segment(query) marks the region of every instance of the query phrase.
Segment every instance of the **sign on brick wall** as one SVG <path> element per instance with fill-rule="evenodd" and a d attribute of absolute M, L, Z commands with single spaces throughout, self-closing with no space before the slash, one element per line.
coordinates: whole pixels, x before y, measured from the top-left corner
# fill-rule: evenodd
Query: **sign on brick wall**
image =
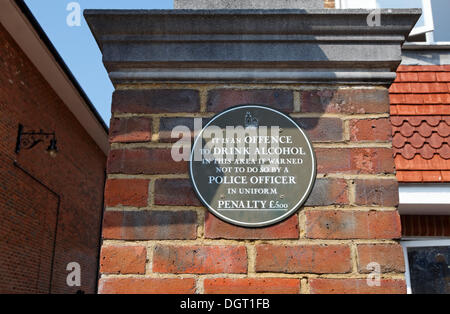
<path fill-rule="evenodd" d="M 196 139 L 193 147 L 190 164 L 190 173 L 193 186 L 199 198 L 210 211 L 218 217 L 226 221 L 240 226 L 253 227 L 267 226 L 288 218 L 305 202 L 314 185 L 316 174 L 316 161 L 311 143 L 301 128 L 290 118 L 284 114 L 271 108 L 255 105 L 233 107 L 217 115 L 209 122 Z"/>

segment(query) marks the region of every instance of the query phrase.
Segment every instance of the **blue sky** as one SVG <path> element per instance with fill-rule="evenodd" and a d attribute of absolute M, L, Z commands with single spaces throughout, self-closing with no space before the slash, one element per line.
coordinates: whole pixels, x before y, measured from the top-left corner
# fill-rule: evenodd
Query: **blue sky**
<path fill-rule="evenodd" d="M 77 26 L 69 27 L 66 21 L 67 17 L 71 12 L 66 10 L 68 4 L 75 1 L 63 0 L 25 0 L 26 3 L 67 65 L 102 117 L 107 125 L 109 125 L 111 100 L 113 87 L 103 66 L 101 53 L 83 17 L 81 20 L 81 26 Z M 110 1 L 104 0 L 78 0 L 82 10 L 87 9 L 169 9 L 173 8 L 173 0 L 114 0 Z"/>
<path fill-rule="evenodd" d="M 67 23 L 67 16 L 72 12 L 67 10 L 68 3 L 76 2 L 81 6 L 81 10 L 88 9 L 173 9 L 173 0 L 68 0 L 24 0 L 67 65 L 102 117 L 107 125 L 109 125 L 111 99 L 113 87 L 103 66 L 101 53 L 83 17 L 81 15 L 81 25 L 70 27 Z M 435 41 L 450 41 L 449 28 L 450 30 L 450 20 L 447 16 L 450 6 L 450 0 L 432 0 L 436 31 L 435 32 Z M 420 7 L 421 0 L 378 0 L 380 7 Z"/>

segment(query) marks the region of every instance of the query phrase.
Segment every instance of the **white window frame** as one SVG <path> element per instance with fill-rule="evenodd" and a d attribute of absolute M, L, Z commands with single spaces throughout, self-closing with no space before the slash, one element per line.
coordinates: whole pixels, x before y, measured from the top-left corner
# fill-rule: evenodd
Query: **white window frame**
<path fill-rule="evenodd" d="M 422 0 L 422 7 L 424 19 L 424 24 L 426 25 L 419 27 L 415 27 L 410 34 L 410 36 L 413 36 L 426 33 L 426 37 L 427 43 L 434 43 L 433 33 L 434 31 L 434 22 L 432 10 L 431 0 Z"/>
<path fill-rule="evenodd" d="M 431 0 L 422 0 L 422 7 L 424 19 L 424 26 L 416 27 L 413 29 L 410 35 L 413 36 L 424 34 L 426 35 L 426 43 L 429 44 L 439 44 L 437 45 L 450 44 L 446 42 L 437 42 L 439 43 L 434 42 L 434 38 L 433 34 L 434 30 L 434 22 L 432 10 Z M 349 1 L 353 0 L 336 0 L 335 5 L 337 9 L 345 9 L 356 8 L 353 6 L 349 5 Z M 359 3 L 364 3 L 364 8 L 370 9 L 374 9 L 378 8 L 377 0 L 366 0 L 362 1 L 360 0 Z M 422 42 L 417 44 L 423 44 Z"/>
<path fill-rule="evenodd" d="M 428 183 L 424 184 L 408 183 L 399 183 L 399 211 L 401 215 L 450 215 L 450 184 L 440 183 Z"/>
<path fill-rule="evenodd" d="M 407 248 L 414 247 L 431 247 L 446 246 L 450 246 L 450 239 L 444 239 L 440 240 L 436 239 L 425 240 L 427 239 L 415 240 L 408 241 L 406 239 L 400 242 L 403 248 L 404 259 L 405 263 L 405 276 L 407 287 L 407 294 L 412 294 L 412 290 L 410 276 L 410 270 L 408 257 L 407 252 Z"/>

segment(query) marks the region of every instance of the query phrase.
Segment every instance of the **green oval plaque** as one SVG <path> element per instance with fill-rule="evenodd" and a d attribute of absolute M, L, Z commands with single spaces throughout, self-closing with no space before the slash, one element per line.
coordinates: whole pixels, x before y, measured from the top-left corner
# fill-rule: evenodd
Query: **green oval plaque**
<path fill-rule="evenodd" d="M 232 224 L 248 227 L 261 227 L 271 225 L 288 218 L 305 202 L 313 187 L 316 175 L 316 162 L 312 145 L 305 133 L 290 117 L 274 109 L 258 105 L 244 105 L 231 108 L 215 116 L 202 130 L 195 140 L 190 159 L 190 176 L 194 189 L 202 203 L 217 217 Z"/>

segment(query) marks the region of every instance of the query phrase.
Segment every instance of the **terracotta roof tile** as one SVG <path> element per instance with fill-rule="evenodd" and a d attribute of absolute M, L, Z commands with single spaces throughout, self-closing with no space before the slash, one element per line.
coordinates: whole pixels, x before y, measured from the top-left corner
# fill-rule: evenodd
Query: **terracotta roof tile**
<path fill-rule="evenodd" d="M 392 84 L 389 91 L 390 91 L 390 93 L 398 94 L 402 94 L 412 93 L 412 91 L 410 83 L 396 83 Z"/>
<path fill-rule="evenodd" d="M 397 171 L 396 177 L 399 182 L 408 182 L 412 183 L 417 182 L 429 182 L 427 183 L 436 182 L 446 182 L 450 181 L 450 171 L 443 171 L 438 170 L 434 171 Z"/>
<path fill-rule="evenodd" d="M 432 136 L 433 132 L 433 126 L 427 123 L 421 123 L 417 128 L 419 134 L 424 137 L 428 138 L 428 137 Z"/>
<path fill-rule="evenodd" d="M 450 182 L 450 148 L 449 144 L 450 132 L 450 65 L 434 66 L 399 66 L 397 73 L 397 78 L 390 89 L 391 113 L 391 123 L 393 127 L 393 149 L 398 172 L 397 176 L 400 182 Z"/>
<path fill-rule="evenodd" d="M 418 79 L 415 81 L 424 82 L 436 82 L 436 72 L 420 72 L 416 73 L 418 75 Z"/>
<path fill-rule="evenodd" d="M 399 73 L 398 72 L 397 77 L 395 82 L 414 82 L 418 81 L 418 73 L 414 72 L 402 72 L 404 73 Z"/>
<path fill-rule="evenodd" d="M 432 148 L 437 149 L 444 148 L 442 147 L 446 144 L 448 144 L 448 138 L 442 137 L 437 133 L 432 133 L 432 134 L 426 141 Z M 440 152 L 437 153 L 440 154 Z"/>
<path fill-rule="evenodd" d="M 445 83 L 406 83 L 409 84 L 409 88 L 410 88 L 412 93 L 423 93 L 427 94 L 432 93 L 448 93 L 449 91 L 448 85 Z"/>
<path fill-rule="evenodd" d="M 424 104 L 424 95 L 420 94 L 403 94 L 404 102 L 404 104 Z"/>
<path fill-rule="evenodd" d="M 412 115 L 410 116 L 419 115 L 450 115 L 450 105 L 397 105 L 393 104 L 395 105 L 391 105 L 391 115 Z"/>
<path fill-rule="evenodd" d="M 437 131 L 439 135 L 443 137 L 447 137 L 447 139 L 450 135 L 450 127 L 446 122 L 442 121 L 436 128 Z"/>
<path fill-rule="evenodd" d="M 423 159 L 431 159 L 434 155 L 438 155 L 444 158 L 448 155 L 448 147 L 450 132 L 450 126 L 442 116 L 392 116 L 391 119 L 393 135 L 393 147 L 395 156 L 400 155 L 409 160 L 413 159 L 416 155 L 420 155 Z"/>
<path fill-rule="evenodd" d="M 429 94 L 397 94 L 390 92 L 390 100 L 392 105 L 399 104 L 422 105 L 422 104 L 429 105 L 440 105 L 445 104 L 450 105 L 450 94 L 439 93 Z"/>
<path fill-rule="evenodd" d="M 450 82 L 450 72 L 438 72 L 437 71 L 436 76 L 437 81 L 442 82 Z"/>
<path fill-rule="evenodd" d="M 439 104 L 450 104 L 450 94 L 425 94 L 427 95 L 422 95 L 423 97 L 423 103 L 432 105 L 434 104 L 438 105 Z"/>
<path fill-rule="evenodd" d="M 404 118 L 404 122 L 409 123 L 411 126 L 416 127 L 420 126 L 425 119 L 426 122 L 426 118 L 425 118 L 421 116 L 411 116 L 413 117 L 409 117 L 405 119 Z"/>
<path fill-rule="evenodd" d="M 446 145 L 445 143 L 439 151 L 439 155 L 445 159 L 450 160 L 450 147 L 448 143 L 448 141 Z"/>
<path fill-rule="evenodd" d="M 429 160 L 423 158 L 419 155 L 415 156 L 410 160 L 403 157 L 403 156 L 399 154 L 395 156 L 395 162 L 397 170 L 442 170 L 450 170 L 450 159 L 445 159 L 439 155 L 435 155 Z"/>
<path fill-rule="evenodd" d="M 426 122 L 426 124 L 432 127 L 435 127 L 439 125 L 442 120 L 445 124 L 446 122 L 442 116 L 422 116 L 424 117 L 417 116 L 419 117 L 414 117 L 421 121 L 421 122 Z M 422 123 L 423 126 L 424 123 Z M 418 124 L 415 125 L 418 126 Z"/>
<path fill-rule="evenodd" d="M 449 71 L 450 73 L 450 65 L 439 65 L 421 66 L 419 65 L 415 66 L 408 66 L 402 65 L 398 68 L 397 72 L 434 72 L 432 71 L 440 72 L 444 72 Z"/>
<path fill-rule="evenodd" d="M 404 123 L 405 117 L 399 116 L 392 116 L 390 117 L 390 121 L 392 125 L 393 126 L 400 126 Z"/>
<path fill-rule="evenodd" d="M 393 126 L 392 130 L 393 132 L 393 136 L 395 136 L 399 134 L 406 138 L 411 138 L 409 137 L 413 136 L 414 132 L 416 129 L 408 123 L 407 122 L 402 125 L 398 127 L 397 126 Z"/>
<path fill-rule="evenodd" d="M 404 147 L 407 141 L 407 137 L 403 136 L 398 131 L 393 137 L 392 143 L 394 148 L 395 148 L 399 149 Z"/>
<path fill-rule="evenodd" d="M 443 180 L 441 181 L 450 182 L 450 171 L 441 171 Z"/>
<path fill-rule="evenodd" d="M 440 135 L 445 137 L 449 135 L 450 127 L 449 121 L 450 116 L 420 116 L 392 116 L 390 120 L 393 127 L 393 132 L 400 132 L 406 136 L 413 136 L 412 132 L 419 132 L 422 136 L 427 137 L 431 136 L 432 131 L 439 132 Z"/>
<path fill-rule="evenodd" d="M 423 148 L 426 142 L 426 138 L 422 136 L 417 132 L 413 132 L 415 133 L 408 139 L 408 141 L 415 149 Z M 426 159 L 428 159 L 432 157 L 432 156 L 430 157 Z"/>

